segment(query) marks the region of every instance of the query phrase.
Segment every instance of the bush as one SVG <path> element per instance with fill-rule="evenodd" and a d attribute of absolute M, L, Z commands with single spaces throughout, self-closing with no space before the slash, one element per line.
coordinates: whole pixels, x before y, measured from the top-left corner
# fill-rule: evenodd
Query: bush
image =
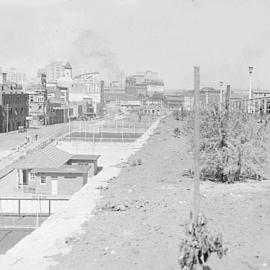
<path fill-rule="evenodd" d="M 181 132 L 179 128 L 174 128 L 173 132 L 173 136 L 176 137 L 180 137 L 181 136 Z"/>
<path fill-rule="evenodd" d="M 207 220 L 204 215 L 200 214 L 196 220 L 194 224 L 192 221 L 192 215 L 191 213 L 189 222 L 186 226 L 185 235 L 184 239 L 180 245 L 180 250 L 179 257 L 178 261 L 181 269 L 186 270 L 210 269 L 206 264 L 208 260 L 212 253 L 216 253 L 220 260 L 227 252 L 227 248 L 224 249 L 223 246 L 222 236 L 220 233 L 216 235 L 210 234 L 207 228 Z"/>
<path fill-rule="evenodd" d="M 254 116 L 248 114 L 240 111 L 228 113 L 225 109 L 220 111 L 216 106 L 210 106 L 208 109 L 201 112 L 201 124 L 200 128 L 201 140 L 200 153 L 201 151 L 201 179 L 206 179 L 214 181 L 227 182 L 231 183 L 237 181 L 249 178 L 256 179 L 261 179 L 263 176 L 262 167 L 267 161 L 266 154 L 266 150 L 264 146 L 266 130 L 266 126 L 258 123 Z M 193 131 L 193 114 L 186 121 L 185 130 L 189 132 Z"/>

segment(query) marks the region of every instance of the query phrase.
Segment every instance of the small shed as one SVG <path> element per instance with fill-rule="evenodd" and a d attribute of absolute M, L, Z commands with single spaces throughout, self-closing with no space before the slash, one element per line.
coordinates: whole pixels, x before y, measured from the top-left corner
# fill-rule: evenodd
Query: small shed
<path fill-rule="evenodd" d="M 82 155 L 76 154 L 78 155 L 72 155 L 72 157 L 68 160 L 67 164 L 70 165 L 88 165 L 92 164 L 94 167 L 94 174 L 97 174 L 98 170 L 98 160 L 100 157 L 100 155 Z"/>

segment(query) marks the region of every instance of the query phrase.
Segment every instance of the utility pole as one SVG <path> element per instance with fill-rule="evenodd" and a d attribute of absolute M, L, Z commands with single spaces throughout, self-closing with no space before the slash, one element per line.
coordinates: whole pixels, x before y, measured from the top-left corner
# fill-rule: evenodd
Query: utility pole
<path fill-rule="evenodd" d="M 10 104 L 6 104 L 6 107 L 5 105 L 4 109 L 6 112 L 6 132 L 8 135 L 9 129 L 9 110 L 12 108 L 8 105 Z"/>
<path fill-rule="evenodd" d="M 200 67 L 196 66 L 194 68 L 194 119 L 194 172 L 194 188 L 193 192 L 194 192 L 193 218 L 193 222 L 195 223 L 197 219 L 199 213 L 200 203 Z"/>
<path fill-rule="evenodd" d="M 222 110 L 223 96 L 223 83 L 224 82 L 220 81 L 220 105 L 219 103 L 220 107 L 219 105 L 220 111 Z"/>
<path fill-rule="evenodd" d="M 48 96 L 47 94 L 46 79 L 46 74 L 42 73 L 44 74 L 41 74 L 41 80 L 42 88 L 44 92 L 44 109 L 43 107 L 44 113 L 44 125 L 47 126 L 47 100 Z"/>
<path fill-rule="evenodd" d="M 253 68 L 254 70 L 253 66 L 250 66 L 248 67 L 249 71 L 249 96 L 248 109 L 248 113 L 252 113 L 253 111 L 252 98 L 252 80 Z"/>
<path fill-rule="evenodd" d="M 225 107 L 227 115 L 228 114 L 230 110 L 230 107 L 229 109 L 230 105 L 230 93 L 231 95 L 230 85 L 227 85 L 226 94 Z"/>

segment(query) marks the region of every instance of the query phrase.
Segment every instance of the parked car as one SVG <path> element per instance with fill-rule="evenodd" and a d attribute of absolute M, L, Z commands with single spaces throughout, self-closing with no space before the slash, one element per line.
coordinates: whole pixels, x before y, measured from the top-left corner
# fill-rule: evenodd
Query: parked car
<path fill-rule="evenodd" d="M 23 133 L 27 131 L 25 127 L 23 126 L 19 126 L 18 129 L 18 133 Z"/>

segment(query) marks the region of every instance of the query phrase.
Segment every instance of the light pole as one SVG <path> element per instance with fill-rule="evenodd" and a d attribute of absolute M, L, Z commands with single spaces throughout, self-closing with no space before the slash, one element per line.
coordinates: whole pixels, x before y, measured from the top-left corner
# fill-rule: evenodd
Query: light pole
<path fill-rule="evenodd" d="M 6 107 L 5 105 L 4 109 L 6 112 L 6 132 L 8 135 L 9 129 L 9 110 L 12 108 L 8 105 L 10 104 L 6 104 Z"/>
<path fill-rule="evenodd" d="M 253 109 L 252 103 L 251 98 L 252 100 L 252 80 L 253 68 L 254 70 L 253 66 L 250 66 L 248 67 L 249 71 L 249 97 L 248 112 L 251 113 L 252 113 Z"/>
<path fill-rule="evenodd" d="M 46 84 L 47 82 L 46 78 L 46 74 L 44 73 L 42 73 L 41 76 L 41 82 L 43 93 L 44 100 L 43 102 L 44 108 L 43 106 L 44 118 L 44 124 L 46 127 L 48 123 L 47 119 L 47 115 L 48 111 L 47 112 L 48 101 L 48 97 Z"/>
<path fill-rule="evenodd" d="M 220 107 L 220 112 L 222 108 L 223 98 L 223 83 L 224 82 L 220 81 L 220 105 L 219 103 Z"/>

